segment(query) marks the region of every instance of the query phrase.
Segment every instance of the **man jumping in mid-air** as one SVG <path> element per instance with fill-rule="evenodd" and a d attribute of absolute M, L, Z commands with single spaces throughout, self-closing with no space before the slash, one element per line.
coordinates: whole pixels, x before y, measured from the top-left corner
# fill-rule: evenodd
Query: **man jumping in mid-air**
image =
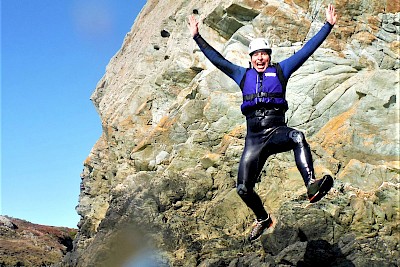
<path fill-rule="evenodd" d="M 243 99 L 241 110 L 246 117 L 247 125 L 247 131 L 244 150 L 240 161 L 237 182 L 237 191 L 240 197 L 256 216 L 256 220 L 249 239 L 255 241 L 272 223 L 271 217 L 264 208 L 261 199 L 254 190 L 255 184 L 268 157 L 277 153 L 293 150 L 297 167 L 301 174 L 307 189 L 308 198 L 312 203 L 318 201 L 329 191 L 333 184 L 333 178 L 329 175 L 325 175 L 322 179 L 316 180 L 315 178 L 311 151 L 303 133 L 295 129 L 288 127 L 285 121 L 285 116 L 288 106 L 285 96 L 286 90 L 286 84 L 291 75 L 308 59 L 327 37 L 336 22 L 337 17 L 334 6 L 330 4 L 326 10 L 326 22 L 317 34 L 312 38 L 298 51 L 290 57 L 276 64 L 271 63 L 272 50 L 268 41 L 259 37 L 251 41 L 249 47 L 249 52 L 252 68 L 248 69 L 234 64 L 225 59 L 222 55 L 209 45 L 199 34 L 198 22 L 193 15 L 189 17 L 189 29 L 194 39 L 206 57 L 219 69 L 235 81 L 242 91 Z"/>

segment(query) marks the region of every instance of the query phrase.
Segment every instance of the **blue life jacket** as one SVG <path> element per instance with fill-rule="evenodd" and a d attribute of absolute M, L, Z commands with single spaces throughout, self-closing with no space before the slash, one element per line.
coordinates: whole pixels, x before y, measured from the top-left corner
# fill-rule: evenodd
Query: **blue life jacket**
<path fill-rule="evenodd" d="M 245 115 L 259 107 L 283 109 L 285 111 L 289 108 L 285 97 L 287 81 L 284 77 L 282 70 L 279 64 L 278 63 L 268 66 L 267 68 L 263 73 L 259 73 L 253 68 L 248 68 L 240 84 L 240 87 L 242 91 L 243 101 L 241 108 L 243 114 Z"/>

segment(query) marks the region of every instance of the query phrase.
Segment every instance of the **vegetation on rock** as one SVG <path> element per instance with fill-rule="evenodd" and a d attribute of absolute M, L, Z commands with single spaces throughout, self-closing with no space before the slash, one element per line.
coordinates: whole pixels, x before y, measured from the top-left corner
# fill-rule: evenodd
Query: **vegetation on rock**
<path fill-rule="evenodd" d="M 63 257 L 67 252 L 72 250 L 72 242 L 77 232 L 77 229 L 40 225 L 31 223 L 24 220 L 17 219 L 4 216 L 0 216 L 0 266 L 8 267 L 21 266 L 51 266 L 55 264 L 60 263 Z"/>

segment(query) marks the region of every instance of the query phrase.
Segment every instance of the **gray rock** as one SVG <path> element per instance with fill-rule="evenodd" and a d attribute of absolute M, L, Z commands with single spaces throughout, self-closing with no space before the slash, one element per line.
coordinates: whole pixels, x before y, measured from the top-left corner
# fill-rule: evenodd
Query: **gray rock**
<path fill-rule="evenodd" d="M 0 227 L 4 227 L 10 229 L 10 230 L 14 230 L 17 229 L 17 226 L 8 218 L 4 216 L 0 215 Z"/>

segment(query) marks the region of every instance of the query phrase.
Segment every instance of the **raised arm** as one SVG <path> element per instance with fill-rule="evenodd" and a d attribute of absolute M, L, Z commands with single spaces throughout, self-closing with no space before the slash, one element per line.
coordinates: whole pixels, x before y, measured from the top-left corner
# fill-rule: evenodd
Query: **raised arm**
<path fill-rule="evenodd" d="M 223 72 L 235 81 L 239 86 L 241 81 L 246 70 L 245 68 L 239 66 L 232 63 L 226 59 L 217 51 L 203 39 L 199 33 L 198 22 L 192 14 L 188 19 L 188 23 L 189 23 L 188 27 L 191 34 L 193 38 L 203 53 L 211 62 L 214 65 Z"/>
<path fill-rule="evenodd" d="M 287 59 L 280 62 L 281 67 L 285 78 L 289 79 L 293 72 L 297 70 L 315 51 L 323 42 L 328 36 L 337 20 L 337 15 L 334 7 L 331 3 L 326 10 L 326 21 L 327 21 L 317 34 L 310 39 L 301 49 L 292 56 Z"/>

